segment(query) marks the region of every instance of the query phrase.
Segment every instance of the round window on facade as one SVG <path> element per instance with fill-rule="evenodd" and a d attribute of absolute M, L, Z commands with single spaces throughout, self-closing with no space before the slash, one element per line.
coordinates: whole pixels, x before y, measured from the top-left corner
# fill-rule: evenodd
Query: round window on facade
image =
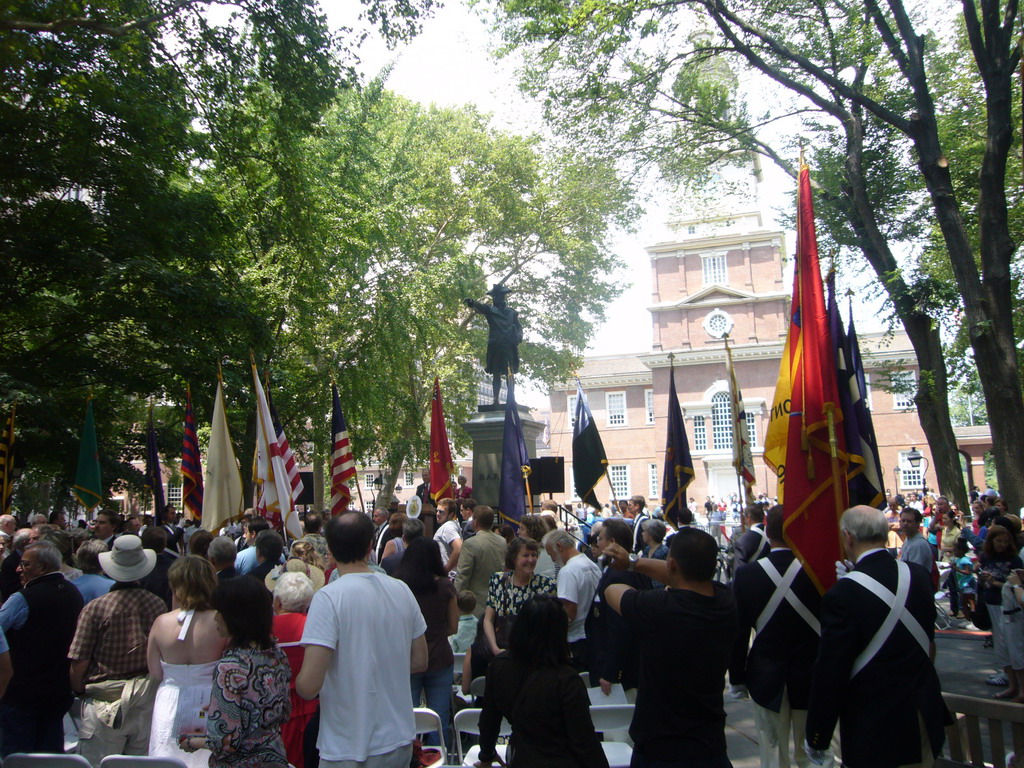
<path fill-rule="evenodd" d="M 713 338 L 720 339 L 731 332 L 734 326 L 733 320 L 729 314 L 721 310 L 716 308 L 705 319 L 703 326 L 704 330 Z"/>

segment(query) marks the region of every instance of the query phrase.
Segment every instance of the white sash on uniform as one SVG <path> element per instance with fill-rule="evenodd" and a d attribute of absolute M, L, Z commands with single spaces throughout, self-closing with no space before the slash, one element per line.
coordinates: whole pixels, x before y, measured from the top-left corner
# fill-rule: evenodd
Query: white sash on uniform
<path fill-rule="evenodd" d="M 794 558 L 783 576 L 769 559 L 766 557 L 754 562 L 764 570 L 775 585 L 775 591 L 756 621 L 755 626 L 756 632 L 760 633 L 774 615 L 783 600 L 787 601 L 808 624 L 819 637 L 821 633 L 820 622 L 792 590 L 792 585 L 802 568 L 800 559 Z"/>
<path fill-rule="evenodd" d="M 888 615 L 871 640 L 854 662 L 850 677 L 851 679 L 871 661 L 891 635 L 897 623 L 902 622 L 917 642 L 926 656 L 930 654 L 930 642 L 926 632 L 906 607 L 911 579 L 910 569 L 905 562 L 896 561 L 898 572 L 897 590 L 894 594 L 874 578 L 861 571 L 852 571 L 843 578 L 852 580 L 869 591 L 885 603 L 890 609 Z"/>

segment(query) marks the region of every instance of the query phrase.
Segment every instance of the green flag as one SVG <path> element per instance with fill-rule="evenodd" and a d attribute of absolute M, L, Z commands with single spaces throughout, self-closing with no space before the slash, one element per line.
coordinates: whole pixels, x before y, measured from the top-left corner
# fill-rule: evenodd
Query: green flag
<path fill-rule="evenodd" d="M 78 462 L 73 492 L 81 505 L 90 513 L 103 499 L 97 443 L 91 398 L 87 402 L 85 421 L 82 432 Z"/>

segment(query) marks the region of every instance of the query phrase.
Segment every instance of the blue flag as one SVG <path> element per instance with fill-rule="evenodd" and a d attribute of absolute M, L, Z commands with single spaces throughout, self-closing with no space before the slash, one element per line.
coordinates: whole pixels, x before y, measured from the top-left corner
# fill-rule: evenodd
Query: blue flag
<path fill-rule="evenodd" d="M 661 502 L 665 519 L 678 528 L 680 514 L 686 507 L 685 491 L 694 477 L 694 468 L 674 380 L 674 365 L 670 370 L 670 384 L 668 410 L 668 423 L 666 449 Z"/>
<path fill-rule="evenodd" d="M 573 473 L 574 487 L 577 495 L 583 503 L 597 509 L 601 507 L 594 490 L 598 484 L 606 475 L 608 461 L 603 444 L 580 382 L 577 378 L 577 396 L 572 444 Z"/>
<path fill-rule="evenodd" d="M 850 505 L 862 504 L 877 507 L 885 497 L 877 485 L 880 480 L 877 449 L 874 445 L 874 433 L 864 399 L 863 374 L 861 369 L 859 383 L 854 360 L 851 356 L 850 340 L 844 328 L 839 312 L 835 292 L 835 273 L 830 273 L 826 280 L 828 288 L 827 313 L 830 333 L 835 349 L 839 406 L 843 416 L 842 425 L 848 457 L 847 481 Z M 871 434 L 870 444 L 862 439 L 866 429 Z M 859 362 L 859 350 L 855 348 L 855 359 Z M 862 418 L 868 420 L 866 425 L 861 423 Z"/>
<path fill-rule="evenodd" d="M 499 498 L 499 511 L 501 519 L 509 523 L 516 529 L 523 515 L 527 501 L 527 477 L 529 473 L 529 458 L 514 394 L 514 389 L 510 379 L 506 405 L 504 427 Z"/>
<path fill-rule="evenodd" d="M 883 476 L 872 417 L 867 405 L 867 390 L 866 377 L 853 321 L 852 302 L 849 311 L 848 333 L 846 335 L 844 350 L 846 361 L 851 371 L 850 385 L 851 397 L 858 430 L 858 442 L 864 461 L 859 492 L 863 494 L 859 502 L 877 508 L 884 507 L 885 499 Z M 859 503 L 854 501 L 853 484 L 850 488 L 850 504 Z"/>
<path fill-rule="evenodd" d="M 164 490 L 158 452 L 156 434 L 153 423 L 152 408 L 150 406 L 147 434 L 147 448 L 146 463 L 145 484 L 152 492 L 155 511 L 157 517 L 161 514 L 165 506 Z"/>

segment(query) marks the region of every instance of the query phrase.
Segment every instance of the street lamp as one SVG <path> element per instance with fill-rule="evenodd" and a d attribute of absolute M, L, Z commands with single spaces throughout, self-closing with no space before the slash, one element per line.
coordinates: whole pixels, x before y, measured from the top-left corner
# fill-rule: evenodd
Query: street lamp
<path fill-rule="evenodd" d="M 384 483 L 383 484 L 383 480 L 382 475 L 378 475 L 372 482 L 374 490 L 374 494 L 372 504 L 374 509 L 376 509 L 376 504 L 377 496 L 380 492 Z"/>
<path fill-rule="evenodd" d="M 894 481 L 894 496 L 900 494 L 900 479 L 901 471 L 899 466 L 893 467 Z"/>
<path fill-rule="evenodd" d="M 926 493 L 926 475 L 929 465 L 928 459 L 915 447 L 912 447 L 906 458 L 911 467 L 916 469 L 920 466 L 922 461 L 924 461 L 924 468 L 921 473 L 922 493 L 922 498 Z"/>

